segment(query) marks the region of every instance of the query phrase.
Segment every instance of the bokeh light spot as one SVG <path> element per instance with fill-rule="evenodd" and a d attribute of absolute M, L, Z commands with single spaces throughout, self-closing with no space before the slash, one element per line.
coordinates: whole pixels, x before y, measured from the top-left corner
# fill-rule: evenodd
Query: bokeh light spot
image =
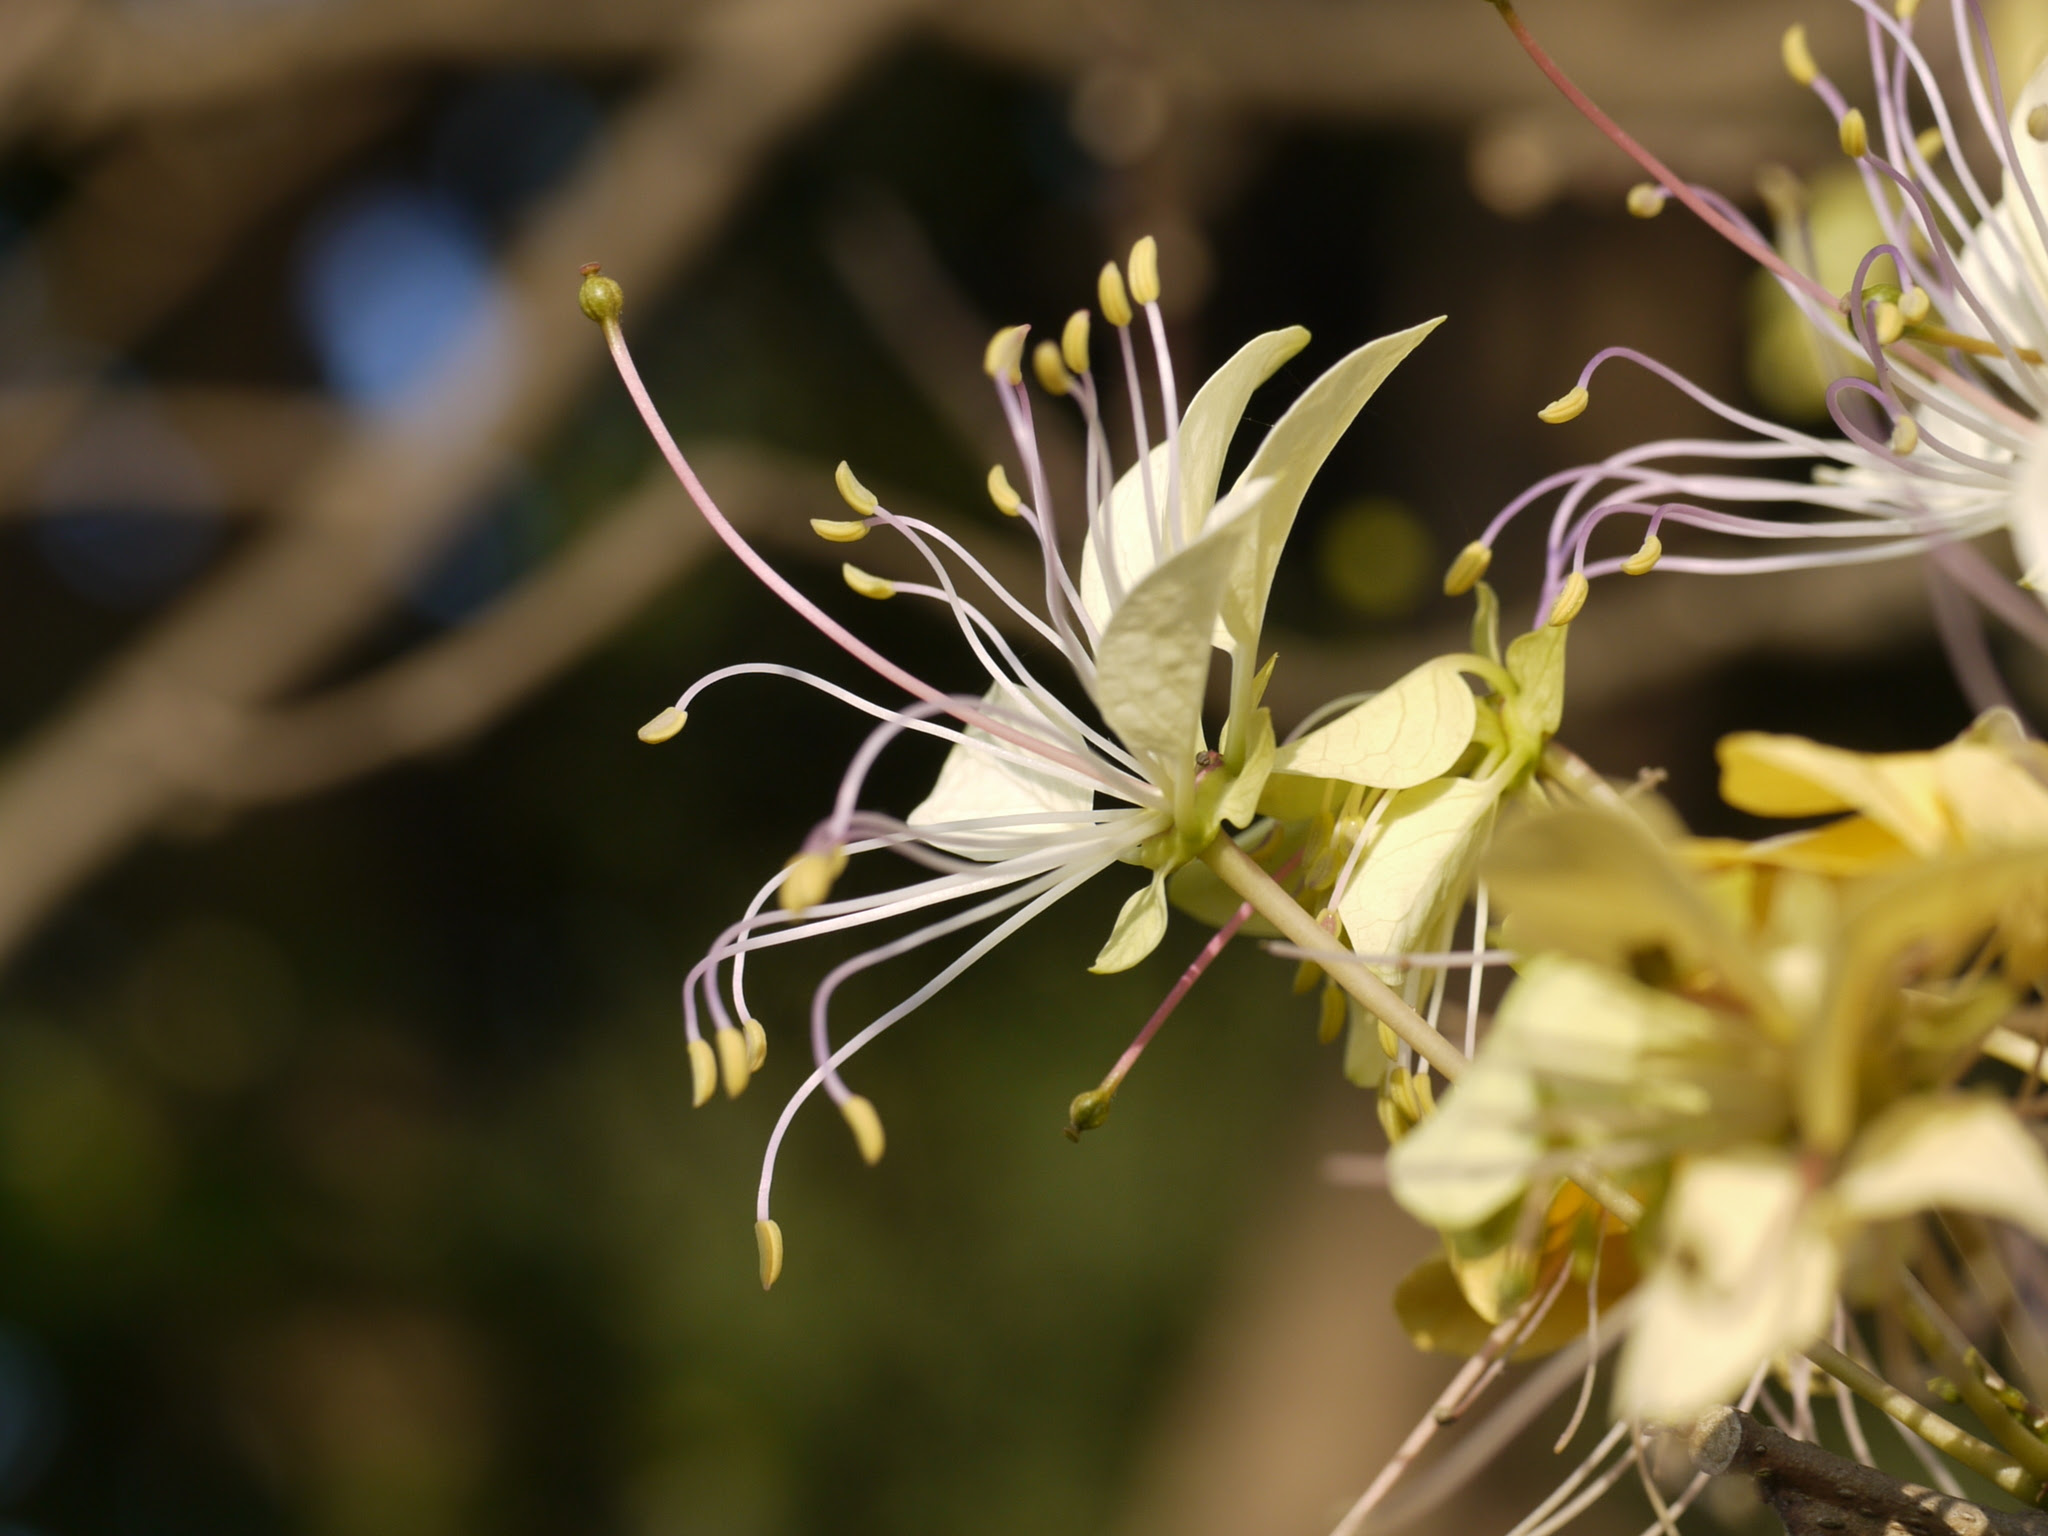
<path fill-rule="evenodd" d="M 1344 505 L 1325 520 L 1319 530 L 1316 568 L 1327 594 L 1348 608 L 1367 617 L 1384 620 L 1400 618 L 1413 611 L 1427 594 L 1437 561 L 1435 541 L 1427 525 L 1409 507 L 1388 498 L 1367 498 Z"/>

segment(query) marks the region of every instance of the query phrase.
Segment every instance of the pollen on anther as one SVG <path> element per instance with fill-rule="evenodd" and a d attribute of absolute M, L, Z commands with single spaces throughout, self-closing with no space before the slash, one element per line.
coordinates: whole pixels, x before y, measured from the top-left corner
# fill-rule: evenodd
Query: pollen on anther
<path fill-rule="evenodd" d="M 714 1094 L 718 1080 L 718 1065 L 711 1045 L 702 1038 L 688 1040 L 688 1054 L 692 1078 L 692 1107 L 702 1107 Z"/>
<path fill-rule="evenodd" d="M 1851 107 L 1843 115 L 1838 125 L 1838 135 L 1840 147 L 1843 153 L 1853 159 L 1861 159 L 1867 154 L 1869 146 L 1868 131 L 1866 121 L 1860 109 Z"/>
<path fill-rule="evenodd" d="M 1651 182 L 1641 182 L 1631 187 L 1626 198 L 1626 209 L 1634 217 L 1645 220 L 1657 217 L 1662 212 L 1668 197 L 1661 187 Z"/>
<path fill-rule="evenodd" d="M 1121 329 L 1127 327 L 1133 322 L 1134 316 L 1121 272 L 1114 262 L 1107 262 L 1098 277 L 1098 304 L 1103 316 L 1111 325 Z"/>
<path fill-rule="evenodd" d="M 772 1218 L 756 1221 L 755 1227 L 761 1279 L 764 1291 L 771 1289 L 779 1277 L 783 1263 L 783 1238 L 778 1224 Z"/>
<path fill-rule="evenodd" d="M 748 1065 L 750 1072 L 758 1073 L 766 1062 L 767 1038 L 764 1026 L 757 1019 L 748 1018 L 743 1021 L 742 1030 L 748 1049 Z"/>
<path fill-rule="evenodd" d="M 1906 323 L 1903 313 L 1899 305 L 1890 301 L 1882 301 L 1874 306 L 1872 317 L 1876 339 L 1881 346 L 1888 346 L 1895 342 L 1903 335 Z"/>
<path fill-rule="evenodd" d="M 1899 313 L 1908 325 L 1917 325 L 1927 320 L 1932 308 L 1932 299 L 1925 289 L 1916 285 L 1907 289 L 1898 302 Z"/>
<path fill-rule="evenodd" d="M 802 913 L 827 900 L 835 882 L 846 866 L 848 856 L 842 848 L 832 848 L 825 851 L 808 851 L 800 853 L 790 860 L 787 873 L 778 891 L 779 903 L 783 910 L 792 913 Z"/>
<path fill-rule="evenodd" d="M 1573 571 L 1567 577 L 1551 609 L 1546 621 L 1549 626 L 1560 627 L 1571 623 L 1583 608 L 1589 592 L 1589 582 L 1582 572 Z"/>
<path fill-rule="evenodd" d="M 1074 381 L 1063 360 L 1060 346 L 1049 340 L 1039 342 L 1033 352 L 1033 369 L 1040 386 L 1049 394 L 1057 397 L 1066 395 L 1073 386 Z"/>
<path fill-rule="evenodd" d="M 1158 302 L 1161 294 L 1157 244 L 1154 237 L 1148 235 L 1139 239 L 1133 246 L 1128 265 L 1130 296 L 1137 304 L 1146 305 Z"/>
<path fill-rule="evenodd" d="M 1462 549 L 1445 575 L 1443 589 L 1447 596 L 1457 596 L 1470 591 L 1485 574 L 1493 557 L 1491 547 L 1484 542 L 1475 540 Z"/>
<path fill-rule="evenodd" d="M 1910 455 L 1917 449 L 1920 439 L 1920 431 L 1916 419 L 1909 414 L 1902 414 L 1895 420 L 1890 440 L 1891 451 L 1902 457 Z"/>
<path fill-rule="evenodd" d="M 1647 574 L 1656 564 L 1661 557 L 1663 547 L 1658 535 L 1648 533 L 1639 549 L 1622 564 L 1621 570 L 1632 577 Z"/>
<path fill-rule="evenodd" d="M 1818 69 L 1809 46 L 1806 29 L 1803 24 L 1795 24 L 1787 28 L 1781 40 L 1781 54 L 1785 68 L 1795 83 L 1803 87 L 1811 87 L 1818 76 Z"/>
<path fill-rule="evenodd" d="M 985 349 L 984 370 L 990 378 L 1013 384 L 1021 383 L 1023 350 L 1029 326 L 1018 325 L 1004 328 L 995 333 Z"/>
<path fill-rule="evenodd" d="M 717 1030 L 713 1036 L 722 1083 L 728 1098 L 737 1098 L 745 1089 L 750 1079 L 750 1050 L 743 1034 L 738 1029 L 728 1026 Z"/>
<path fill-rule="evenodd" d="M 858 595 L 876 600 L 884 600 L 895 596 L 897 589 L 894 583 L 866 571 L 850 563 L 843 563 L 841 569 L 842 578 L 847 586 Z"/>
<path fill-rule="evenodd" d="M 871 525 L 864 521 L 814 518 L 809 520 L 812 530 L 822 538 L 831 542 L 847 543 L 856 542 L 866 537 Z"/>
<path fill-rule="evenodd" d="M 862 1096 L 854 1095 L 841 1102 L 839 1107 L 852 1132 L 862 1160 L 871 1167 L 878 1164 L 884 1154 L 885 1146 L 884 1130 L 878 1114 L 871 1102 Z"/>
<path fill-rule="evenodd" d="M 647 744 L 658 744 L 668 741 L 678 734 L 687 722 L 687 712 L 670 705 L 641 726 L 636 733 L 639 740 Z"/>
<path fill-rule="evenodd" d="M 1584 412 L 1590 401 L 1590 394 L 1585 386 L 1579 385 L 1552 402 L 1537 413 L 1540 420 L 1548 424 L 1563 424 L 1572 421 Z"/>
<path fill-rule="evenodd" d="M 872 515 L 879 508 L 879 499 L 853 474 L 847 461 L 841 460 L 834 472 L 835 484 L 842 498 L 852 510 L 864 517 Z"/>
<path fill-rule="evenodd" d="M 1915 138 L 1915 147 L 1922 158 L 1931 162 L 1943 151 L 1945 144 L 1940 128 L 1930 127 L 1922 130 Z"/>
<path fill-rule="evenodd" d="M 987 487 L 991 500 L 999 511 L 1008 516 L 1018 516 L 1022 506 L 1022 498 L 1010 483 L 1002 466 L 998 464 L 990 468 L 987 478 Z"/>
<path fill-rule="evenodd" d="M 2025 120 L 2025 125 L 2028 135 L 2037 142 L 2048 142 L 2048 103 L 2032 107 Z"/>
<path fill-rule="evenodd" d="M 1088 310 L 1080 309 L 1071 314 L 1062 331 L 1060 346 L 1063 360 L 1070 371 L 1078 376 L 1087 374 L 1090 366 L 1089 345 L 1091 324 Z"/>

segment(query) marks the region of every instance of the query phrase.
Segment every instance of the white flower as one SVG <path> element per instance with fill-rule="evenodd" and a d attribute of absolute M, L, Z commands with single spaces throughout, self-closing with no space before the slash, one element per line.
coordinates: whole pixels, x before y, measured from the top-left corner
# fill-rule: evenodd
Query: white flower
<path fill-rule="evenodd" d="M 1630 199 L 1644 213 L 1675 196 L 1768 269 L 1811 324 L 1833 366 L 1826 402 L 1839 437 L 1781 427 L 1717 400 L 1652 358 L 1619 346 L 1595 355 L 1573 389 L 1541 413 L 1546 421 L 1567 422 L 1585 409 L 1594 372 L 1611 360 L 1628 360 L 1659 376 L 1748 435 L 1733 442 L 1685 439 L 1647 443 L 1537 483 L 1498 514 L 1451 579 L 1455 588 L 1519 512 L 1556 495 L 1547 542 L 1545 608 L 1576 579 L 1662 567 L 1718 575 L 1867 562 L 1934 550 L 1945 575 L 2045 645 L 2048 621 L 1964 541 L 2005 530 L 2025 574 L 2048 581 L 2048 464 L 2043 425 L 2048 392 L 2048 64 L 2035 74 L 2009 111 L 2002 98 L 1980 9 L 1969 0 L 1950 0 L 1967 101 L 1951 105 L 1915 36 L 1914 9 L 1855 0 L 1865 16 L 1878 98 L 1868 118 L 1817 67 L 1797 26 L 1786 37 L 1787 68 L 1825 103 L 1862 180 L 1883 241 L 1867 253 L 1846 296 L 1833 295 L 1812 272 L 1813 239 L 1800 209 L 1774 244 L 1719 195 L 1672 180 L 1662 165 L 1594 112 L 1593 119 L 1658 179 Z M 1668 527 L 1776 542 L 1772 554 L 1662 553 Z M 1627 556 L 1588 557 L 1593 531 L 1611 517 L 1643 521 L 1643 544 Z M 1807 483 L 1753 476 L 1755 465 L 1820 463 Z M 1561 84 L 1563 76 L 1511 19 L 1531 55 Z M 1979 180 L 1971 161 L 1997 165 L 1996 180 Z"/>
<path fill-rule="evenodd" d="M 1253 392 L 1309 340 L 1298 326 L 1254 338 L 1180 410 L 1159 305 L 1156 254 L 1149 238 L 1132 251 L 1128 288 L 1114 263 L 1101 276 L 1101 309 L 1116 331 L 1139 462 L 1115 475 L 1083 311 L 1030 359 L 1041 385 L 1077 404 L 1086 430 L 1085 542 L 1076 571 L 1063 564 L 1024 377 L 1026 328 L 997 333 L 985 362 L 1013 434 L 1020 491 L 1001 467 L 990 472 L 991 498 L 1037 539 L 1045 584 L 1030 600 L 1005 590 L 946 532 L 888 510 L 842 466 L 839 489 L 861 520 L 816 524 L 824 537 L 849 542 L 879 528 L 901 535 L 930 569 L 930 582 L 890 582 L 846 566 L 848 585 L 868 597 L 914 596 L 944 604 L 989 680 L 979 697 L 948 694 L 879 655 L 789 586 L 720 516 L 659 421 L 623 347 L 615 286 L 593 274 L 583 295 L 662 451 L 719 535 L 785 602 L 913 701 L 903 706 L 874 702 L 796 670 L 767 664 L 729 668 L 700 680 L 642 730 L 649 741 L 674 736 L 703 688 L 734 674 L 767 673 L 806 682 L 875 717 L 879 723 L 848 768 L 832 812 L 690 973 L 683 994 L 699 1103 L 722 1074 L 728 1094 L 741 1091 L 766 1039 L 745 1002 L 744 971 L 749 956 L 801 939 L 951 909 L 831 970 L 813 996 L 810 1024 L 816 1068 L 786 1106 L 769 1142 L 757 1212 L 764 1284 L 780 1269 L 781 1237 L 767 1204 L 775 1154 L 797 1108 L 820 1086 L 840 1105 L 868 1162 L 882 1155 L 880 1117 L 839 1075 L 846 1059 L 1071 890 L 1120 860 L 1146 866 L 1151 876 L 1127 902 L 1093 968 L 1111 972 L 1138 962 L 1157 944 L 1166 923 L 1165 879 L 1230 825 L 1248 824 L 1276 752 L 1256 654 L 1270 584 L 1300 500 L 1325 457 L 1384 378 L 1438 321 L 1360 347 L 1313 382 L 1274 426 L 1227 494 L 1219 487 L 1224 456 Z M 827 1022 L 833 994 L 852 975 L 958 932 L 993 924 L 896 1005 L 835 1046 Z M 883 747 L 908 730 L 952 744 L 932 792 L 904 818 L 859 807 L 864 778 Z M 829 899 L 848 857 L 885 849 L 933 872 L 928 878 L 863 897 Z M 983 607 L 960 589 L 961 569 L 1058 655 L 1068 676 L 1052 682 L 1013 649 Z M 1212 655 L 1220 648 L 1231 661 L 1231 710 L 1212 749 L 1202 718 Z M 1161 441 L 1154 446 L 1132 329 L 1148 331 Z M 1078 689 L 1108 728 L 1097 728 L 1067 701 Z M 717 1051 L 703 1040 L 698 1010 L 709 1009 Z"/>

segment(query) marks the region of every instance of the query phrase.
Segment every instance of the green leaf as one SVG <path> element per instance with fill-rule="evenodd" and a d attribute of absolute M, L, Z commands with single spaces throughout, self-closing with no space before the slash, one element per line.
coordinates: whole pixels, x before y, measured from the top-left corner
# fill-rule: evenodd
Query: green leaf
<path fill-rule="evenodd" d="M 1516 686 L 1503 708 L 1511 745 L 1524 756 L 1534 756 L 1560 727 L 1564 698 L 1566 644 L 1569 626 L 1545 626 L 1518 636 L 1506 649 L 1506 666 Z"/>
<path fill-rule="evenodd" d="M 1166 929 L 1168 914 L 1164 873 L 1155 873 L 1147 884 L 1132 895 L 1121 909 L 1110 936 L 1090 968 L 1095 974 L 1107 974 L 1123 971 L 1143 960 L 1158 945 Z"/>
<path fill-rule="evenodd" d="M 1681 1423 L 1738 1393 L 1760 1364 L 1820 1338 L 1832 1318 L 1840 1272 L 1838 1248 L 1814 1217 L 1799 1162 L 1790 1154 L 1755 1150 L 1681 1161 L 1665 1205 L 1661 1253 L 1644 1286 L 1614 1382 L 1614 1415 Z"/>
<path fill-rule="evenodd" d="M 1167 793 L 1176 812 L 1187 810 L 1202 740 L 1202 713 L 1213 647 L 1211 639 L 1222 593 L 1233 568 L 1241 559 L 1263 481 L 1235 488 L 1197 541 L 1159 565 L 1132 590 L 1110 620 L 1098 643 L 1095 700 L 1104 718 L 1143 766 L 1149 781 Z"/>
<path fill-rule="evenodd" d="M 1070 824 L 1038 824 L 1016 832 L 1015 843 L 1032 842 L 1056 832 L 1083 825 L 1094 800 L 1092 787 L 999 756 L 995 740 L 972 726 L 946 756 L 932 791 L 906 818 L 910 826 L 922 829 L 991 817 L 1068 810 L 1084 813 L 1083 819 Z M 1057 728 L 1031 698 L 1006 684 L 997 682 L 984 696 L 983 702 L 995 715 L 1017 719 L 1071 750 L 1079 749 L 1066 732 Z M 982 832 L 956 845 L 939 836 L 930 839 L 933 845 L 978 860 L 1001 860 L 1016 850 L 1002 845 L 1002 834 Z"/>
<path fill-rule="evenodd" d="M 1202 385 L 1183 415 L 1179 434 L 1182 474 L 1183 544 L 1202 530 L 1214 505 L 1224 457 L 1254 391 L 1310 341 L 1307 330 L 1293 326 L 1255 336 Z M 1161 538 L 1147 519 L 1144 487 L 1135 464 L 1116 482 L 1107 510 L 1108 550 L 1125 593 L 1135 586 L 1175 546 L 1163 537 L 1169 482 L 1165 444 L 1158 444 L 1148 459 Z M 1102 565 L 1105 552 L 1091 527 L 1080 563 L 1080 589 L 1084 608 L 1099 628 L 1106 627 L 1112 611 Z"/>
<path fill-rule="evenodd" d="M 1227 635 L 1218 637 L 1219 646 L 1254 651 L 1262 626 L 1271 582 L 1301 500 L 1331 449 L 1387 376 L 1442 321 L 1441 317 L 1369 343 L 1347 355 L 1310 385 L 1269 432 L 1239 481 L 1270 479 L 1274 488 L 1260 503 L 1257 530 L 1243 567 L 1236 575 L 1222 616 Z"/>
<path fill-rule="evenodd" d="M 1481 581 L 1474 588 L 1476 608 L 1472 632 L 1472 647 L 1474 651 L 1500 665 L 1502 658 L 1499 638 L 1500 622 L 1500 605 L 1497 595 L 1487 582 Z"/>
<path fill-rule="evenodd" d="M 1417 667 L 1385 690 L 1281 750 L 1273 763 L 1274 771 L 1341 780 L 1374 788 L 1405 789 L 1439 777 L 1454 765 L 1470 743 L 1476 724 L 1477 707 L 1473 692 L 1454 662 L 1436 660 Z"/>

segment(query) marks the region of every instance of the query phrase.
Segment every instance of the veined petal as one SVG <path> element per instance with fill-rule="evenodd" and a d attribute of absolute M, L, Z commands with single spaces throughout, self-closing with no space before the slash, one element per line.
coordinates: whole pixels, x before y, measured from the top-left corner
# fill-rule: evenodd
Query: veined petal
<path fill-rule="evenodd" d="M 992 750 L 994 740 L 978 729 L 968 728 L 965 740 L 954 745 L 943 762 L 934 788 L 906 819 L 911 827 L 941 829 L 947 824 L 1013 815 L 1068 810 L 1086 813 L 1092 806 L 1092 790 L 1061 775 L 1036 770 Z M 984 696 L 984 703 L 999 716 L 1021 719 L 1045 730 L 1049 740 L 1066 741 L 1034 701 L 1008 684 L 998 682 Z M 929 838 L 933 845 L 975 860 L 998 860 L 1008 855 L 1000 846 L 1001 835 L 979 830 L 971 843 L 955 847 L 940 835 Z M 1071 824 L 1041 823 L 1017 834 L 1018 842 L 1034 841 L 1084 825 L 1080 820 Z"/>
<path fill-rule="evenodd" d="M 1190 403 L 1179 426 L 1184 543 L 1201 531 L 1214 505 L 1225 453 L 1254 391 L 1309 342 L 1309 332 L 1295 326 L 1262 334 L 1249 341 L 1204 384 Z M 1175 545 L 1148 525 L 1143 484 L 1135 465 L 1118 480 L 1105 513 L 1110 549 L 1122 590 L 1129 592 Z M 1081 558 L 1080 589 L 1084 607 L 1099 629 L 1106 627 L 1112 612 L 1102 567 L 1103 553 L 1092 528 Z M 1164 515 L 1169 480 L 1164 443 L 1149 455 L 1154 505 Z"/>
<path fill-rule="evenodd" d="M 1662 1254 L 1642 1288 L 1630 1337 L 1617 1368 L 1613 1402 L 1615 1415 L 1681 1423 L 1705 1408 L 1733 1397 L 1761 1363 L 1809 1343 L 1824 1331 L 1833 1312 L 1840 1270 L 1839 1251 L 1814 1216 L 1797 1162 L 1787 1154 L 1754 1151 L 1692 1159 L 1680 1165 L 1665 1206 Z"/>
<path fill-rule="evenodd" d="M 1474 1228 L 1522 1196 L 1545 1149 L 1537 1132 L 1538 1094 L 1530 1075 L 1511 1066 L 1487 1062 L 1482 1055 L 1463 1076 L 1439 1107 L 1390 1149 L 1387 1165 L 1389 1188 L 1396 1201 L 1415 1218 L 1443 1233 Z"/>
<path fill-rule="evenodd" d="M 1164 872 L 1155 872 L 1148 884 L 1133 894 L 1120 910 L 1110 936 L 1089 969 L 1096 974 L 1110 974 L 1126 970 L 1148 956 L 1164 936 L 1169 915 Z"/>
<path fill-rule="evenodd" d="M 1239 482 L 1196 541 L 1152 570 L 1114 612 L 1098 643 L 1095 699 L 1104 719 L 1145 766 L 1148 777 L 1178 808 L 1182 790 L 1191 786 L 1202 741 L 1202 714 L 1212 652 L 1211 638 L 1224 589 L 1243 552 L 1265 482 Z"/>
<path fill-rule="evenodd" d="M 1901 1217 L 1936 1208 L 1971 1211 L 2006 1221 L 2048 1241 L 2048 1157 L 2007 1105 L 1990 1096 L 1943 1094 L 1910 1098 L 1888 1108 L 1858 1136 L 1830 1193 L 1841 1217 L 1860 1222 Z"/>
<path fill-rule="evenodd" d="M 1471 878 L 1498 800 L 1498 788 L 1487 782 L 1452 777 L 1400 792 L 1338 904 L 1347 942 L 1359 954 L 1380 955 L 1435 948 L 1438 935 L 1455 916 Z"/>
<path fill-rule="evenodd" d="M 1476 698 L 1455 663 L 1440 659 L 1422 665 L 1354 709 L 1279 750 L 1272 771 L 1336 779 L 1369 787 L 1398 789 L 1423 784 L 1448 772 L 1470 743 L 1476 723 Z"/>
<path fill-rule="evenodd" d="M 1260 504 L 1257 529 L 1245 563 L 1232 583 L 1217 644 L 1250 652 L 1256 648 L 1272 579 L 1303 496 L 1332 448 L 1387 376 L 1442 321 L 1441 317 L 1369 343 L 1343 358 L 1308 387 L 1269 432 L 1239 482 L 1270 477 L 1275 487 Z"/>

